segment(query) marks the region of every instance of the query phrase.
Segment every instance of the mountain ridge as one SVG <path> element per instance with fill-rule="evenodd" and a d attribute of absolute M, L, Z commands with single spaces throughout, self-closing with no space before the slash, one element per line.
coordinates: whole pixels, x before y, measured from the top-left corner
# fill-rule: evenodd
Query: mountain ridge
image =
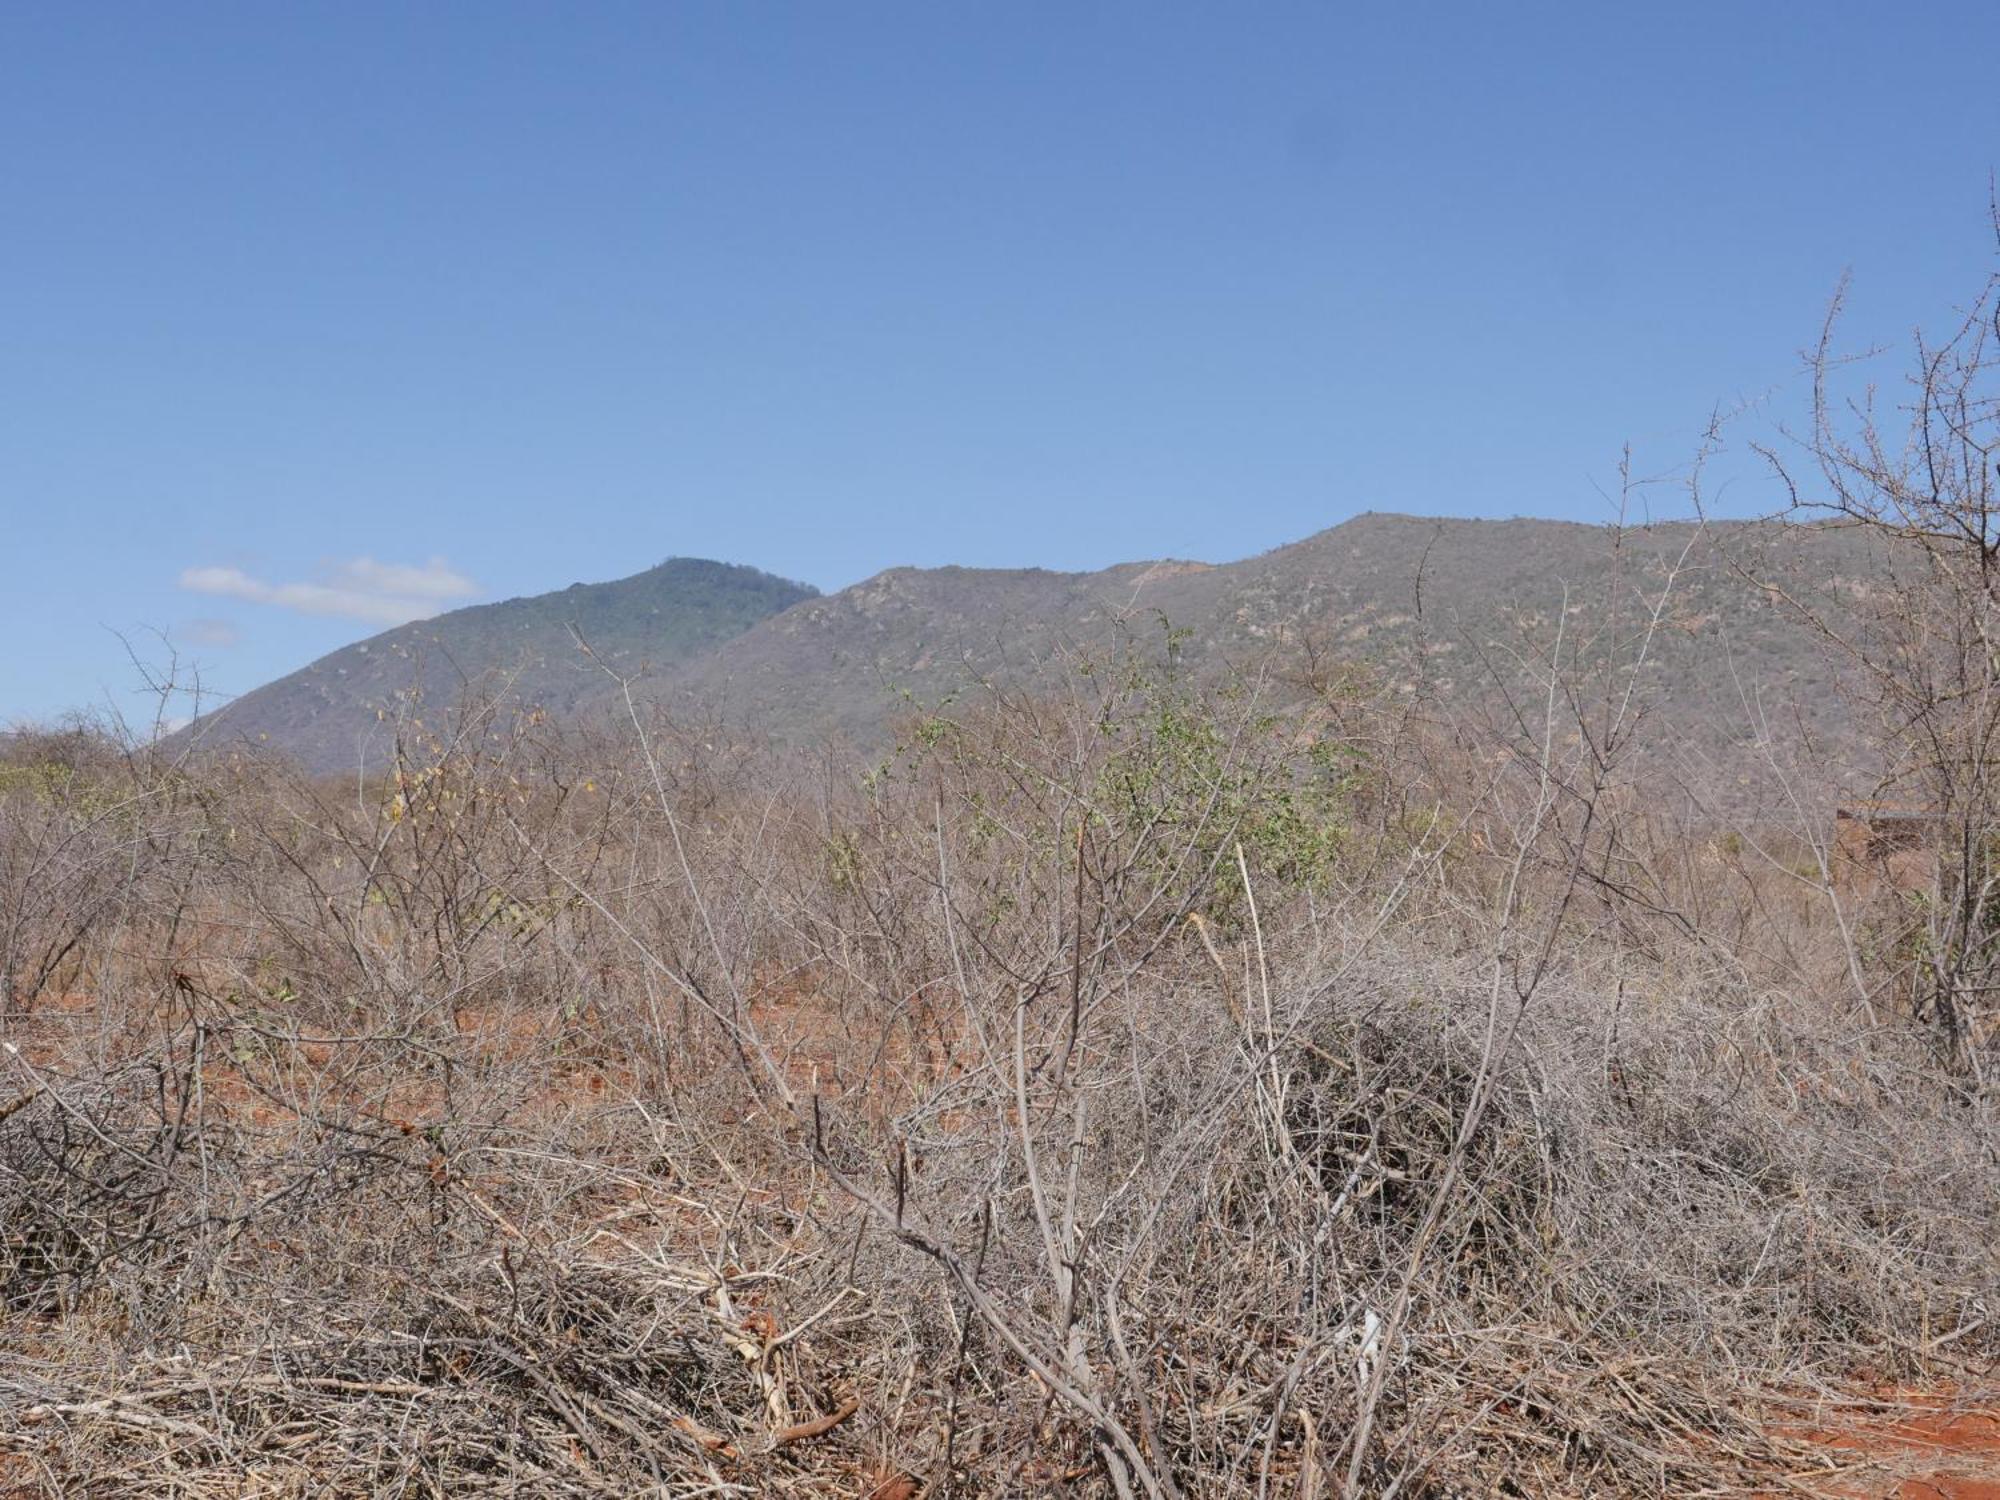
<path fill-rule="evenodd" d="M 511 677 L 521 701 L 554 713 L 573 712 L 594 696 L 606 668 L 637 672 L 707 650 L 764 616 L 819 594 L 809 586 L 737 564 L 675 557 L 626 578 L 479 604 L 399 626 L 334 651 L 203 716 L 196 726 L 208 738 L 274 745 L 317 771 L 347 767 L 386 717 L 415 693 L 428 703 L 454 699 L 471 683 Z M 589 656 L 578 646 L 578 637 L 590 644 Z"/>
<path fill-rule="evenodd" d="M 517 703 L 565 716 L 608 712 L 624 678 L 639 700 L 675 712 L 719 715 L 751 738 L 879 746 L 896 717 L 985 681 L 1030 690 L 1054 686 L 1072 654 L 1109 650 L 1170 624 L 1191 664 L 1239 663 L 1290 651 L 1366 665 L 1391 680 L 1421 677 L 1451 693 L 1524 645 L 1574 620 L 1581 638 L 1621 624 L 1613 597 L 1676 586 L 1650 679 L 1666 710 L 1700 729 L 1738 712 L 1712 661 L 1718 651 L 1768 685 L 1803 687 L 1807 713 L 1830 724 L 1839 716 L 1799 635 L 1731 560 L 1731 549 L 1821 583 L 1878 567 L 1867 547 L 1840 533 L 1754 522 L 1666 522 L 1619 530 L 1569 520 L 1441 518 L 1368 511 L 1301 539 L 1230 563 L 1148 558 L 1094 570 L 894 566 L 829 594 L 749 568 L 680 557 L 628 578 L 462 609 L 358 642 L 239 698 L 201 721 L 210 742 L 245 738 L 274 745 L 316 770 L 348 769 L 413 685 L 433 704 L 475 681 L 502 685 Z"/>

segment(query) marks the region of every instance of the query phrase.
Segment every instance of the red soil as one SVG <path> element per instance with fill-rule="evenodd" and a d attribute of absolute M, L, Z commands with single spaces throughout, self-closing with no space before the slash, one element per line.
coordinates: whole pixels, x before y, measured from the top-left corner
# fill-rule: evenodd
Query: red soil
<path fill-rule="evenodd" d="M 1826 1469 L 1795 1476 L 1821 1495 L 1849 1500 L 2000 1500 L 2000 1401 L 1992 1394 L 1891 1392 L 1876 1398 L 1838 1404 L 1816 1414 L 1810 1426 L 1781 1428 L 1781 1434 L 1825 1451 Z"/>

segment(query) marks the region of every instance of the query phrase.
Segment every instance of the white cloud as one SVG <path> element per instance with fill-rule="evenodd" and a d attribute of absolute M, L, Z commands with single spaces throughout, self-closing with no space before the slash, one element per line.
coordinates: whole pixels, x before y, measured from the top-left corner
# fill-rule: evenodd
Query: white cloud
<path fill-rule="evenodd" d="M 277 606 L 306 614 L 350 618 L 382 625 L 395 625 L 435 615 L 455 601 L 477 597 L 478 586 L 438 557 L 423 565 L 384 563 L 365 555 L 327 567 L 318 581 L 272 583 L 253 577 L 237 568 L 220 566 L 189 568 L 180 574 L 179 586 L 193 592 Z"/>

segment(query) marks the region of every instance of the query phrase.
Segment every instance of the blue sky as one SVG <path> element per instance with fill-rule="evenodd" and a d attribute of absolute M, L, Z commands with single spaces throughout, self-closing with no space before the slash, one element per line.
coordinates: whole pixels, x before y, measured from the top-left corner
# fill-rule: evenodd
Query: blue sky
<path fill-rule="evenodd" d="M 1796 360 L 1843 268 L 1854 270 L 1856 339 L 1898 338 L 1969 292 L 1992 259 L 1985 195 L 2000 154 L 2000 8 L 1989 5 L 756 4 L 16 4 L 0 6 L 0 493 L 12 558 L 0 596 L 0 721 L 133 698 L 120 631 L 154 657 L 164 630 L 215 688 L 240 691 L 406 615 L 627 574 L 676 553 L 748 562 L 831 589 L 900 563 L 1093 567 L 1141 556 L 1243 557 L 1369 510 L 1602 518 L 1624 441 L 1649 471 L 1684 461 L 1715 404 L 1796 398 Z M 1769 498 L 1745 482 L 1725 502 L 1747 510 Z"/>

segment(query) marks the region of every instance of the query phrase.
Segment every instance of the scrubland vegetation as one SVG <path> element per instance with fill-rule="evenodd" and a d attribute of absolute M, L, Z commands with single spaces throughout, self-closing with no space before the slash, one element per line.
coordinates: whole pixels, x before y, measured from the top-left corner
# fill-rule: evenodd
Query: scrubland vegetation
<path fill-rule="evenodd" d="M 1546 696 L 1543 739 L 1463 740 L 1348 683 L 1306 715 L 1266 713 L 1253 687 L 1198 693 L 1138 656 L 1078 673 L 1068 702 L 1005 702 L 914 724 L 905 749 L 864 781 L 804 760 L 762 761 L 666 726 L 590 741 L 525 724 L 494 748 L 476 711 L 455 743 L 408 726 L 393 769 L 343 786 L 233 756 L 176 764 L 81 735 L 17 744 L 3 777 L 7 1117 L 0 1127 L 4 1406 L 17 1483 L 100 1493 L 1242 1494 L 1675 1493 L 1750 1487 L 1795 1461 L 1770 1421 L 1857 1381 L 1938 1382 L 1990 1356 L 1996 1130 L 1972 1051 L 1909 1013 L 1898 900 L 1851 910 L 1801 837 L 1770 846 L 1673 827 L 1619 784 L 1617 747 Z"/>
<path fill-rule="evenodd" d="M 1842 1458 L 1804 1435 L 1885 1390 L 1973 1390 L 1996 1355 L 1996 1202 L 1988 618 L 1994 596 L 1983 449 L 1941 490 L 1937 452 L 1853 449 L 1851 520 L 1900 473 L 1982 529 L 1928 525 L 1891 608 L 1826 624 L 1898 795 L 1933 820 L 1917 880 L 1845 864 L 1830 835 L 1840 788 L 1766 725 L 1747 750 L 1772 788 L 1762 818 L 1728 818 L 1650 758 L 1643 665 L 1674 587 L 1672 572 L 1623 579 L 1587 642 L 1554 632 L 1497 669 L 1510 712 L 1468 720 L 1361 672 L 1318 674 L 1304 697 L 1257 675 L 1183 677 L 1171 641 L 1069 666 L 1063 693 L 977 692 L 908 724 L 899 749 L 859 776 L 839 756 L 745 750 L 722 727 L 632 716 L 611 731 L 414 704 L 379 769 L 323 781 L 241 749 L 131 745 L 94 731 L 18 739 L 0 770 L 0 1431 L 20 1490 L 117 1495 L 1525 1496 L 1843 1492 Z M 1951 631 L 1891 629 L 1923 614 L 1948 597 Z"/>

